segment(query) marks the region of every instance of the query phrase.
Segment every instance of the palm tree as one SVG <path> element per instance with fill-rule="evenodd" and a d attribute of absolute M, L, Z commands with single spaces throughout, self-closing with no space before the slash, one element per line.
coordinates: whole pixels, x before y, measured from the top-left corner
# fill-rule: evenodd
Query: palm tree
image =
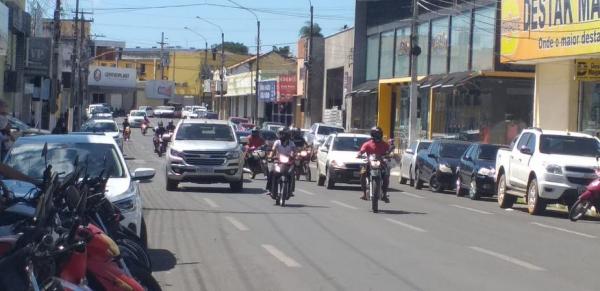
<path fill-rule="evenodd" d="M 307 21 L 304 26 L 300 29 L 299 33 L 300 37 L 309 37 L 310 35 L 310 23 L 311 22 Z M 322 29 L 320 28 L 319 24 L 315 23 L 313 25 L 313 37 L 323 37 L 323 36 L 321 32 Z"/>

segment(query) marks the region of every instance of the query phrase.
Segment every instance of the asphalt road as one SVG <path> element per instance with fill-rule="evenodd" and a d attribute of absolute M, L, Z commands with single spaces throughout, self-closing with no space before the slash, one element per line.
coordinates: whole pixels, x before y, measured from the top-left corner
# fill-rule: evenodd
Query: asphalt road
<path fill-rule="evenodd" d="M 327 190 L 313 182 L 298 182 L 296 195 L 285 209 L 275 205 L 263 192 L 265 181 L 261 175 L 256 181 L 247 180 L 243 193 L 230 193 L 227 185 L 204 185 L 182 184 L 177 192 L 165 191 L 164 160 L 153 154 L 151 136 L 141 136 L 139 129 L 135 129 L 131 141 L 124 146 L 130 170 L 141 167 L 152 167 L 158 171 L 154 181 L 141 184 L 149 241 L 156 277 L 165 290 L 600 290 L 600 220 L 586 220 L 575 223 L 569 222 L 564 213 L 550 211 L 546 216 L 531 217 L 523 205 L 509 211 L 500 209 L 494 200 L 472 201 L 467 198 L 457 198 L 452 193 L 440 194 L 416 190 L 397 183 L 397 178 L 392 182 L 391 203 L 382 206 L 379 214 L 370 213 L 369 202 L 359 200 L 359 187 L 340 185 L 336 190 Z"/>

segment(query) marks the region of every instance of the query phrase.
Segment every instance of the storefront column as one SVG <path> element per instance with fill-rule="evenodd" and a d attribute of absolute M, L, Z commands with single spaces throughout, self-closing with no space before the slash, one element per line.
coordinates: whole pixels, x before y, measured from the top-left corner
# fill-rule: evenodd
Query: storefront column
<path fill-rule="evenodd" d="M 564 130 L 577 131 L 578 127 L 577 123 L 578 117 L 578 83 L 575 79 L 575 66 L 573 60 L 559 62 L 541 63 L 536 65 L 535 81 L 533 125 L 542 129 L 557 130 Z"/>
<path fill-rule="evenodd" d="M 383 131 L 385 137 L 391 137 L 391 127 L 390 129 L 391 122 L 392 86 L 389 84 L 379 84 L 378 104 L 377 117 L 377 124 Z"/>

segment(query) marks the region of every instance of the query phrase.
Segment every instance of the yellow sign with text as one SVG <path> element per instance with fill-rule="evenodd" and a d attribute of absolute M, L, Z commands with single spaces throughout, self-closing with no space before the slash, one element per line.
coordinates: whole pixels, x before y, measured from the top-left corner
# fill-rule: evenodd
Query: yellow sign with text
<path fill-rule="evenodd" d="M 543 59 L 593 54 L 600 53 L 600 0 L 502 0 L 501 9 L 501 62 L 505 63 L 529 61 Z"/>
<path fill-rule="evenodd" d="M 592 59 L 588 60 L 576 60 L 576 79 L 584 81 L 593 81 L 600 80 L 600 59 Z"/>

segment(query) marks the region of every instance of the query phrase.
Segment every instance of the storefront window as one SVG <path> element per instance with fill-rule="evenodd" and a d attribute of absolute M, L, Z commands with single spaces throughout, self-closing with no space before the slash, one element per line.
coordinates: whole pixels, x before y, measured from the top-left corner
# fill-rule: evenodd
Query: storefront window
<path fill-rule="evenodd" d="M 471 13 L 470 11 L 452 17 L 451 41 L 450 72 L 460 72 L 468 70 L 468 59 L 470 35 Z"/>
<path fill-rule="evenodd" d="M 581 126 L 581 131 L 590 134 L 595 135 L 600 132 L 600 82 L 581 82 L 581 92 L 580 96 L 581 100 L 581 118 L 580 122 Z"/>
<path fill-rule="evenodd" d="M 400 28 L 396 30 L 396 51 L 395 66 L 394 75 L 397 77 L 401 77 L 408 76 L 409 72 L 410 64 L 410 28 Z"/>
<path fill-rule="evenodd" d="M 448 42 L 448 33 L 449 17 L 442 18 L 432 21 L 432 29 L 431 56 L 431 74 L 447 73 Z"/>
<path fill-rule="evenodd" d="M 368 36 L 367 41 L 367 53 L 366 76 L 366 80 L 376 80 L 379 75 L 378 69 L 379 59 L 379 34 Z"/>
<path fill-rule="evenodd" d="M 381 46 L 380 69 L 380 78 L 391 78 L 393 75 L 393 68 L 394 46 L 394 31 L 389 31 L 381 33 Z"/>
<path fill-rule="evenodd" d="M 474 15 L 473 40 L 472 47 L 472 70 L 476 71 L 483 70 L 493 70 L 494 54 L 496 7 L 494 6 L 488 7 L 475 10 Z"/>
<path fill-rule="evenodd" d="M 417 61 L 418 66 L 417 69 L 418 75 L 423 76 L 428 75 L 429 46 L 429 22 L 424 22 L 426 23 L 419 24 L 417 28 L 418 30 L 418 44 L 421 49 L 421 54 L 418 56 Z"/>

